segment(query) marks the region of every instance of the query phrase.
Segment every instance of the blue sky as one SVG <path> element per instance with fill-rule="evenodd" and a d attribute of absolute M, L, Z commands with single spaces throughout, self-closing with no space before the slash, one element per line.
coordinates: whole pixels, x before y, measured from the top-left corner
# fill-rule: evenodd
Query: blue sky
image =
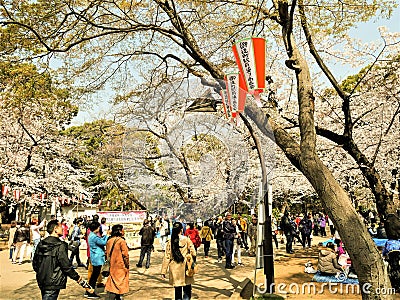
<path fill-rule="evenodd" d="M 383 26 L 387 27 L 389 32 L 400 32 L 400 7 L 395 9 L 395 10 L 392 16 L 389 20 L 372 20 L 366 23 L 361 23 L 358 27 L 351 30 L 349 34 L 353 37 L 358 38 L 365 42 L 378 41 L 380 40 L 380 35 L 377 27 Z M 111 104 L 104 100 L 94 104 L 88 109 L 81 109 L 76 117 L 72 121 L 71 126 L 80 125 L 86 122 L 90 122 L 97 119 L 106 118 L 111 118 L 111 115 L 109 113 L 112 108 Z M 112 92 L 103 90 L 99 98 L 104 99 L 108 98 L 108 99 L 112 98 Z M 352 71 L 350 70 L 343 70 L 343 73 L 350 75 Z"/>

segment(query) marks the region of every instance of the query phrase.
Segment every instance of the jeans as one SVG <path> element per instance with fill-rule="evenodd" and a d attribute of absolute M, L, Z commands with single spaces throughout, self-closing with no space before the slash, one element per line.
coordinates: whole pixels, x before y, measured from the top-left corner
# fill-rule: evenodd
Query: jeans
<path fill-rule="evenodd" d="M 247 250 L 248 250 L 249 246 L 248 248 L 247 236 L 247 232 L 241 232 L 241 234 L 240 232 L 244 248 Z"/>
<path fill-rule="evenodd" d="M 185 285 L 187 286 L 183 286 L 175 287 L 175 300 L 187 300 L 191 299 L 191 285 Z M 183 298 L 182 295 L 182 289 L 183 291 Z"/>
<path fill-rule="evenodd" d="M 82 263 L 80 257 L 79 247 L 77 247 L 75 251 L 71 252 L 71 255 L 69 259 L 69 260 L 72 265 L 74 257 L 76 257 L 76 261 L 78 265 L 78 266 L 82 265 Z"/>
<path fill-rule="evenodd" d="M 216 242 L 217 242 L 218 258 L 221 260 L 224 255 L 225 250 L 224 243 L 222 239 L 217 239 Z"/>
<path fill-rule="evenodd" d="M 311 247 L 311 237 L 309 232 L 309 234 L 301 233 L 303 242 L 303 247 L 307 246 L 306 245 L 307 242 L 308 247 Z"/>
<path fill-rule="evenodd" d="M 123 294 L 117 294 L 107 291 L 107 294 L 105 299 L 108 300 L 123 300 Z"/>
<path fill-rule="evenodd" d="M 42 300 L 57 300 L 60 292 L 59 288 L 58 290 L 41 290 L 42 298 Z"/>
<path fill-rule="evenodd" d="M 293 235 L 289 234 L 285 234 L 286 238 L 286 252 L 288 253 L 294 250 L 292 248 L 293 239 L 294 239 Z"/>
<path fill-rule="evenodd" d="M 204 250 L 205 256 L 208 256 L 209 251 L 210 247 L 210 241 L 205 241 L 204 244 Z"/>
<path fill-rule="evenodd" d="M 37 246 L 39 243 L 41 239 L 40 238 L 38 239 L 33 240 L 33 247 L 31 255 L 31 259 L 32 261 L 37 247 Z"/>
<path fill-rule="evenodd" d="M 225 240 L 226 254 L 226 266 L 232 266 L 232 262 L 233 244 L 233 240 L 227 239 Z"/>
<path fill-rule="evenodd" d="M 12 260 L 13 258 L 13 257 L 15 250 L 15 246 L 11 246 L 9 250 L 9 259 Z"/>
<path fill-rule="evenodd" d="M 146 264 L 146 268 L 149 268 L 150 266 L 151 253 L 153 248 L 153 245 L 143 245 L 145 246 L 141 246 L 140 256 L 139 260 L 138 265 L 142 265 L 145 255 L 147 254 Z"/>
<path fill-rule="evenodd" d="M 100 276 L 101 268 L 103 266 L 93 266 L 93 271 L 89 279 L 89 285 L 94 289 L 96 288 L 96 284 L 99 274 Z"/>

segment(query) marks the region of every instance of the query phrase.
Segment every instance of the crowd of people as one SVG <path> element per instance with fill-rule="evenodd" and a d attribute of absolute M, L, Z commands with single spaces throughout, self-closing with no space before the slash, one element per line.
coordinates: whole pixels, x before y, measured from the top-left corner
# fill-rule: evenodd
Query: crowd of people
<path fill-rule="evenodd" d="M 22 264 L 25 250 L 30 244 L 32 249 L 30 256 L 43 300 L 57 299 L 60 289 L 66 288 L 66 278 L 70 277 L 85 288 L 84 296 L 89 299 L 98 299 L 97 288 L 104 287 L 107 292 L 107 299 L 122 299 L 123 295 L 129 291 L 129 250 L 124 237 L 124 227 L 118 224 L 108 228 L 106 218 L 99 219 L 98 214 L 91 217 L 78 217 L 69 227 L 65 219 L 58 221 L 53 215 L 49 222 L 33 218 L 30 225 L 12 222 L 9 236 L 10 256 L 11 263 Z M 250 217 L 239 214 L 234 215 L 228 213 L 197 223 L 157 216 L 153 218 L 149 216 L 144 221 L 139 232 L 141 243 L 139 259 L 136 268 L 150 268 L 152 254 L 156 237 L 159 238 L 160 247 L 164 254 L 161 272 L 163 280 L 169 273 L 169 282 L 175 289 L 175 299 L 191 299 L 191 286 L 194 281 L 193 275 L 195 268 L 199 248 L 203 246 L 204 259 L 209 259 L 210 253 L 211 241 L 215 240 L 217 256 L 217 263 L 225 263 L 225 269 L 231 269 L 243 265 L 242 255 L 255 256 L 257 251 L 257 238 L 258 218 L 255 213 Z M 324 213 L 292 214 L 287 210 L 276 218 L 271 216 L 272 236 L 276 248 L 286 240 L 285 250 L 289 255 L 294 253 L 293 244 L 299 242 L 304 248 L 311 247 L 313 237 L 317 235 L 328 238 L 328 232 L 333 241 L 319 247 L 318 270 L 323 274 L 334 275 L 344 271 L 347 275 L 352 272 L 350 258 L 331 219 Z M 365 222 L 372 237 L 388 237 L 389 239 L 383 250 L 383 256 L 389 261 L 399 259 L 393 256 L 394 250 L 400 250 L 400 240 L 396 239 L 397 235 L 384 232 L 384 224 L 376 218 Z M 87 259 L 86 263 L 81 260 L 79 247 L 84 239 L 87 246 Z M 106 261 L 110 262 L 110 271 L 105 284 L 103 283 L 102 268 Z M 76 272 L 76 268 L 85 268 L 89 271 L 86 280 Z M 399 270 L 392 268 L 391 278 L 399 278 Z M 40 231 L 45 228 L 47 233 L 43 236 Z"/>

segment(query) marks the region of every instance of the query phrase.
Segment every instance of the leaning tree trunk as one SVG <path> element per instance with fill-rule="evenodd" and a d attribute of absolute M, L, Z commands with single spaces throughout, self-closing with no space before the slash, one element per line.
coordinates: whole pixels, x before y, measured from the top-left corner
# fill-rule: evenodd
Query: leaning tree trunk
<path fill-rule="evenodd" d="M 362 292 L 363 299 L 391 299 L 391 295 L 381 295 L 375 292 L 383 287 L 387 288 L 390 287 L 390 282 L 381 256 L 366 228 L 356 212 L 346 192 L 335 179 L 330 171 L 321 161 L 317 155 L 311 155 L 307 157 L 301 155 L 300 146 L 286 131 L 281 128 L 251 102 L 246 104 L 245 112 L 255 123 L 264 134 L 275 141 L 291 162 L 295 166 L 302 172 L 312 185 L 320 198 L 325 209 L 331 217 L 347 249 L 352 260 L 360 282 L 360 292 Z M 362 286 L 371 288 L 366 292 L 362 290 Z"/>

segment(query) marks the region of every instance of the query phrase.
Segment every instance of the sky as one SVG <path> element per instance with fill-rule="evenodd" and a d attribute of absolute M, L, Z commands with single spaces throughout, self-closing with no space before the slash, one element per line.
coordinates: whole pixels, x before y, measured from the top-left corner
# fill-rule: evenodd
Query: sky
<path fill-rule="evenodd" d="M 358 38 L 365 42 L 380 41 L 380 35 L 377 27 L 383 26 L 387 27 L 389 32 L 400 32 L 400 6 L 394 12 L 392 16 L 389 20 L 382 20 L 376 21 L 372 20 L 366 23 L 361 23 L 358 28 L 351 29 L 350 34 L 351 37 Z M 106 101 L 99 101 L 90 107 L 81 109 L 76 117 L 71 121 L 71 126 L 76 126 L 81 125 L 86 122 L 90 122 L 98 119 L 107 118 L 112 118 L 110 112 L 112 109 L 112 105 Z M 103 99 L 111 99 L 113 95 L 111 91 L 102 90 L 98 98 Z M 342 69 L 337 71 L 343 76 L 352 74 L 353 70 L 348 70 Z"/>

